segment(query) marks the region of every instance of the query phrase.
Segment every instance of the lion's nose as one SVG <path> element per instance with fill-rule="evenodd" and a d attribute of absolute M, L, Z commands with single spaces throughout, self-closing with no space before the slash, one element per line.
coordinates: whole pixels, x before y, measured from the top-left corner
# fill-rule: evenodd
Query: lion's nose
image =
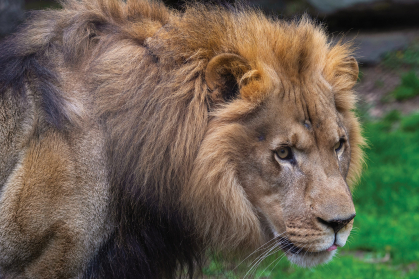
<path fill-rule="evenodd" d="M 355 213 L 348 218 L 344 219 L 335 219 L 329 220 L 327 221 L 320 218 L 319 217 L 317 218 L 319 222 L 327 226 L 332 228 L 334 231 L 336 233 L 349 223 L 356 215 Z"/>

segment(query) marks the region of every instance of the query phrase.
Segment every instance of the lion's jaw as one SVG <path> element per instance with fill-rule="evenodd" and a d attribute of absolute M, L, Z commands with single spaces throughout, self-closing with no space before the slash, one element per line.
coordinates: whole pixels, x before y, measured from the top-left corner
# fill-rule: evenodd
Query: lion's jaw
<path fill-rule="evenodd" d="M 292 263 L 302 267 L 308 268 L 327 263 L 332 260 L 337 251 L 337 247 L 342 247 L 345 245 L 349 235 L 352 228 L 352 221 L 351 224 L 346 226 L 346 227 L 335 234 L 333 232 L 331 233 L 335 235 L 328 245 L 325 241 L 322 248 L 317 252 L 311 252 L 307 249 L 295 245 L 281 236 L 282 235 L 286 235 L 285 231 L 281 234 L 275 231 L 273 231 L 274 238 L 276 238 L 277 245 L 285 254 L 288 260 Z"/>
<path fill-rule="evenodd" d="M 265 239 L 271 243 L 270 248 L 274 247 L 282 250 L 289 261 L 299 266 L 308 268 L 327 263 L 332 260 L 337 251 L 337 249 L 345 245 L 352 229 L 353 219 L 345 226 L 336 233 L 332 229 L 328 228 L 325 229 L 320 237 L 316 238 L 311 237 L 304 242 L 298 241 L 292 242 L 292 235 L 299 234 L 304 234 L 308 232 L 307 228 L 302 227 L 296 230 L 295 228 L 286 227 L 284 231 L 277 231 L 274 225 L 268 220 L 263 211 L 259 209 L 259 215 L 262 220 L 262 224 L 265 228 Z M 282 221 L 281 217 L 275 220 L 281 222 Z M 272 240 L 275 239 L 274 246 Z"/>

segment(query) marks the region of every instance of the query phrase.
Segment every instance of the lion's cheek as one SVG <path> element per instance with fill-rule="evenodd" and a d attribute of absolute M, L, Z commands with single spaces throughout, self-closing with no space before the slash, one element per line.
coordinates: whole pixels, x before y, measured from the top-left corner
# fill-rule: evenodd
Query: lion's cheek
<path fill-rule="evenodd" d="M 279 179 L 278 177 L 263 173 L 262 177 L 249 171 L 241 173 L 241 183 L 246 193 L 248 199 L 257 212 L 256 213 L 260 221 L 265 239 L 269 240 L 277 233 L 279 234 L 286 231 L 286 225 L 284 214 L 284 209 L 286 194 L 283 192 L 284 188 L 272 182 Z"/>
<path fill-rule="evenodd" d="M 278 195 L 273 195 L 275 196 L 270 195 L 260 196 L 256 203 L 256 207 L 258 210 L 262 225 L 265 232 L 265 238 L 270 238 L 276 234 L 280 234 L 286 231 L 286 226 L 285 224 L 283 210 L 281 206 L 281 201 Z"/>

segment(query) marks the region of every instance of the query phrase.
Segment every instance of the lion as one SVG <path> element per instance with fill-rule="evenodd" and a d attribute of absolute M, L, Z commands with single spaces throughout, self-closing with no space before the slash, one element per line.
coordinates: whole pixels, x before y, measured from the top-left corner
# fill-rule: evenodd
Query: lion
<path fill-rule="evenodd" d="M 63 0 L 61 10 L 38 11 L 14 34 L 0 44 L 0 270 L 3 278 L 172 278 L 180 276 L 196 277 L 207 254 L 220 253 L 227 259 L 246 256 L 267 243 L 272 251 L 282 250 L 290 261 L 306 268 L 329 262 L 339 247 L 344 246 L 352 228 L 355 211 L 351 192 L 362 171 L 364 142 L 359 121 L 354 112 L 356 96 L 353 90 L 359 70 L 350 45 L 340 42 L 331 45 L 323 27 L 304 16 L 299 20 L 286 21 L 268 17 L 250 8 L 239 6 L 218 6 L 195 3 L 187 6 L 183 12 L 168 9 L 162 3 L 143 0 Z"/>

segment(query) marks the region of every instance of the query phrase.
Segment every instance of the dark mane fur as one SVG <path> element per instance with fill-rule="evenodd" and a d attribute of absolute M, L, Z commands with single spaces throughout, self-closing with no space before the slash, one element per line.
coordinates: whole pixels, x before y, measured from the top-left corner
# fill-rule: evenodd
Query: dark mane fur
<path fill-rule="evenodd" d="M 101 58 L 106 59 L 106 51 L 114 48 L 118 41 L 130 41 L 132 46 L 137 49 L 143 49 L 144 38 L 151 34 L 129 34 L 137 31 L 129 28 L 131 24 L 152 20 L 161 26 L 167 21 L 168 11 L 161 4 L 132 1 L 128 9 L 132 14 L 123 14 L 121 3 L 114 1 L 91 1 L 93 2 L 64 1 L 64 11 L 46 11 L 33 13 L 32 18 L 16 35 L 10 37 L 0 45 L 0 92 L 4 93 L 8 89 L 12 89 L 19 98 L 27 98 L 25 85 L 41 97 L 41 104 L 45 114 L 45 120 L 56 128 L 62 129 L 72 122 L 72 112 L 68 110 L 65 97 L 58 86 L 64 77 L 59 74 L 63 69 L 78 70 L 88 55 L 100 61 L 91 66 L 103 67 L 100 63 Z M 147 156 L 142 149 L 144 139 L 150 131 L 141 129 L 128 140 L 133 147 L 127 155 L 125 150 L 126 146 L 119 147 L 120 134 L 109 125 L 109 134 L 108 147 L 111 186 L 114 198 L 112 202 L 115 210 L 112 215 L 117 225 L 114 232 L 87 267 L 84 278 L 171 278 L 187 273 L 192 278 L 196 266 L 200 263 L 201 256 L 195 234 L 185 218 L 178 210 L 177 197 L 172 195 L 169 202 L 163 205 L 158 193 L 147 190 L 154 189 L 159 182 L 157 177 L 150 178 L 144 183 L 145 178 L 137 168 Z M 103 111 L 105 121 L 124 121 L 123 117 Z M 93 76 L 90 85 L 93 92 L 100 92 L 99 85 L 107 82 L 98 80 Z M 139 94 L 142 89 L 141 80 L 135 80 L 132 88 L 137 88 L 134 94 Z M 150 103 L 139 104 L 138 111 L 146 111 L 148 106 L 154 106 Z M 129 129 L 135 129 L 140 123 L 134 121 Z M 171 182 L 175 188 L 177 183 L 174 178 Z M 170 156 L 167 149 L 162 156 Z M 138 30 L 146 33 L 151 30 Z M 153 86 L 154 79 L 148 86 Z M 125 77 L 119 79 L 123 82 Z"/>
<path fill-rule="evenodd" d="M 50 43 L 47 37 L 41 37 L 42 35 L 37 32 L 41 31 L 28 24 L 21 29 L 20 33 L 11 36 L 0 44 L 0 94 L 4 94 L 9 89 L 13 90 L 16 97 L 26 98 L 26 87 L 39 93 L 41 97 L 41 105 L 46 115 L 46 121 L 52 125 L 60 129 L 65 125 L 69 123 L 69 118 L 64 109 L 65 105 L 64 100 L 59 88 L 59 78 L 56 73 L 55 65 L 50 63 L 51 57 L 55 51 L 55 46 Z M 39 40 L 38 44 L 33 44 L 30 35 L 37 36 Z M 38 17 L 42 17 L 47 13 L 41 12 L 32 18 L 36 21 Z M 45 23 L 45 25 L 54 24 L 53 19 Z"/>

